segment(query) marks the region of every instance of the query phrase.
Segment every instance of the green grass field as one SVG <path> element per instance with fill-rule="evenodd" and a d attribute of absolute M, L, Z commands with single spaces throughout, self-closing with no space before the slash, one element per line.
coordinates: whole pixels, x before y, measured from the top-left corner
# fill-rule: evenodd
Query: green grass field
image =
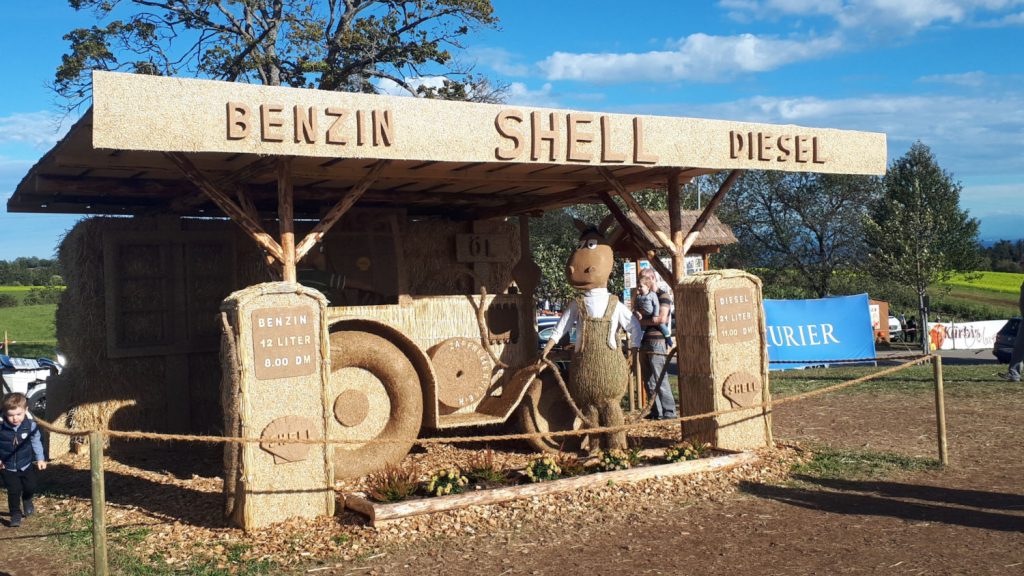
<path fill-rule="evenodd" d="M 986 271 L 972 274 L 972 279 L 967 279 L 962 275 L 955 277 L 948 282 L 947 285 L 1010 294 L 1016 297 L 1019 293 L 1022 282 L 1024 282 L 1024 274 Z"/>
<path fill-rule="evenodd" d="M 10 308 L 0 308 L 0 339 L 5 330 L 9 340 L 13 342 L 8 355 L 33 358 L 38 357 L 53 357 L 56 345 L 55 326 L 55 320 L 56 304 L 21 306 Z"/>
<path fill-rule="evenodd" d="M 993 272 L 978 272 L 971 275 L 971 280 L 961 276 L 955 277 L 943 286 L 949 289 L 948 294 L 936 294 L 933 298 L 933 309 L 946 309 L 960 320 L 979 320 L 1008 318 L 1019 314 L 1018 301 L 1021 285 L 1024 280 L 1024 274 Z"/>
<path fill-rule="evenodd" d="M 770 373 L 770 388 L 773 398 L 778 399 L 844 382 L 880 371 L 885 368 L 864 366 L 798 370 L 774 371 Z M 995 375 L 1006 366 L 980 364 L 976 365 L 945 365 L 943 371 L 946 394 L 964 397 L 997 393 L 1005 393 L 1009 390 L 1019 390 L 1020 385 L 1004 382 Z M 839 394 L 859 393 L 875 391 L 902 392 L 917 394 L 931 392 L 934 388 L 933 367 L 929 364 L 913 367 L 835 392 Z"/>

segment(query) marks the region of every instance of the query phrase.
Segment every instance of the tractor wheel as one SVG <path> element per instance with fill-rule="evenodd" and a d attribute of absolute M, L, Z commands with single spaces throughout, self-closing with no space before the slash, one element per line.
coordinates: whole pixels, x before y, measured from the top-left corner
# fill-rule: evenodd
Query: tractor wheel
<path fill-rule="evenodd" d="M 520 429 L 527 433 L 557 432 L 583 429 L 583 424 L 566 401 L 558 383 L 550 370 L 545 370 L 530 386 L 517 411 Z M 539 437 L 526 440 L 532 447 L 540 451 L 553 452 L 563 451 L 568 452 L 579 451 L 586 448 L 586 436 Z"/>
<path fill-rule="evenodd" d="M 400 442 L 336 444 L 334 450 L 335 479 L 356 478 L 400 462 L 410 450 L 420 431 L 423 412 L 423 398 L 419 378 L 413 364 L 394 343 L 378 335 L 357 331 L 337 331 L 330 335 L 332 372 L 329 385 L 329 399 L 333 413 L 328 428 L 330 438 L 347 440 L 404 439 Z"/>

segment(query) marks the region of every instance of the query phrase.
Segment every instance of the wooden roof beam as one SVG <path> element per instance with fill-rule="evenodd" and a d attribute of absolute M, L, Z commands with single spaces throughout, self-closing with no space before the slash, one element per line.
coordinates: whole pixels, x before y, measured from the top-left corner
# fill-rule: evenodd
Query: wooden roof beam
<path fill-rule="evenodd" d="M 589 201 L 598 200 L 597 195 L 609 189 L 609 184 L 604 180 L 583 185 L 561 192 L 550 194 L 523 202 L 511 202 L 501 207 L 478 211 L 475 217 L 482 219 L 519 214 L 548 209 L 553 206 L 570 204 L 585 200 Z M 669 172 L 670 168 L 653 168 L 618 178 L 619 182 L 627 188 L 644 184 L 663 177 Z"/>
<path fill-rule="evenodd" d="M 636 225 L 622 209 L 618 205 L 607 191 L 600 191 L 598 194 L 613 216 L 619 223 L 622 228 L 627 231 L 631 240 L 636 246 L 640 252 L 646 253 L 651 264 L 663 278 L 671 278 L 671 273 L 656 256 L 656 246 L 645 237 Z"/>
<path fill-rule="evenodd" d="M 295 248 L 295 260 L 300 261 L 316 243 L 320 242 L 327 231 L 345 214 L 376 180 L 384 168 L 389 164 L 389 160 L 380 160 L 366 173 L 362 180 L 350 189 L 328 212 L 301 241 Z"/>
<path fill-rule="evenodd" d="M 247 164 L 241 168 L 227 175 L 217 179 L 214 184 L 219 190 L 225 190 L 233 188 L 252 179 L 266 174 L 276 168 L 278 157 L 272 156 L 259 158 Z M 196 207 L 206 201 L 205 196 L 201 193 L 179 198 L 170 204 L 170 210 L 177 212 L 184 212 Z"/>
<path fill-rule="evenodd" d="M 205 194 L 262 247 L 279 262 L 284 263 L 284 254 L 280 245 L 264 230 L 259 222 L 251 217 L 237 204 L 200 171 L 185 154 L 174 152 L 163 153 L 169 160 L 177 166 L 184 176 Z"/>
<path fill-rule="evenodd" d="M 653 235 L 670 254 L 675 255 L 678 250 L 670 238 L 660 228 L 654 221 L 644 208 L 633 198 L 631 194 L 613 174 L 603 166 L 597 168 L 600 174 L 625 202 L 629 207 L 639 218 L 647 228 L 649 232 Z"/>
<path fill-rule="evenodd" d="M 721 202 L 730 188 L 742 174 L 744 170 L 733 170 L 722 184 L 716 193 L 708 203 L 702 213 L 697 219 L 684 239 L 680 250 L 681 256 L 685 256 L 696 240 L 698 236 Z"/>

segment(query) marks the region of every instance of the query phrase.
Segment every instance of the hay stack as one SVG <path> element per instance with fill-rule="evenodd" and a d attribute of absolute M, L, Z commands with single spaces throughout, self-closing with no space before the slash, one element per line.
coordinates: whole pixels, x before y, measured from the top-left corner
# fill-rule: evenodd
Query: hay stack
<path fill-rule="evenodd" d="M 722 270 L 685 277 L 675 292 L 677 307 L 677 332 L 680 344 L 679 382 L 681 399 L 680 412 L 684 416 L 759 404 L 769 400 L 768 368 L 760 278 L 737 270 Z M 752 409 L 685 423 L 683 429 L 685 438 L 710 443 L 719 448 L 742 450 L 767 446 L 772 443 L 770 410 Z M 754 391 L 743 395 L 728 391 L 726 385 L 735 386 L 738 381 Z M 721 300 L 729 294 L 750 300 L 736 305 Z M 736 319 L 736 315 L 749 313 L 753 316 Z"/>
<path fill-rule="evenodd" d="M 67 233 L 57 252 L 67 284 L 56 314 L 57 339 L 69 362 L 64 372 L 49 383 L 49 412 L 56 423 L 81 428 L 108 426 L 115 429 L 166 432 L 216 433 L 221 429 L 216 306 L 233 288 L 265 280 L 268 273 L 256 248 L 227 221 L 100 217 L 82 220 Z M 174 326 L 187 333 L 188 349 L 131 351 L 132 340 L 162 329 L 156 316 L 138 315 L 114 335 L 108 308 L 113 301 L 108 273 L 133 280 L 118 290 L 124 300 L 115 304 L 142 309 L 153 303 L 161 303 L 167 294 L 188 303 L 189 316 Z M 167 291 L 161 283 L 145 277 L 162 264 L 180 271 L 180 289 Z M 71 449 L 69 438 L 51 434 L 50 454 L 58 457 Z M 226 261 L 238 263 L 229 284 L 220 273 Z M 214 245 L 230 252 L 210 256 Z M 125 268 L 111 270 L 116 257 Z M 113 250 L 128 250 L 127 254 L 110 255 Z"/>

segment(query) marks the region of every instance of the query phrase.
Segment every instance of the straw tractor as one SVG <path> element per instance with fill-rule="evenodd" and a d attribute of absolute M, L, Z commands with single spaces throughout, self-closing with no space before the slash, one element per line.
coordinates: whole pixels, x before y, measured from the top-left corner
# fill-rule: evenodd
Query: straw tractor
<path fill-rule="evenodd" d="M 365 214 L 348 220 L 325 238 L 322 250 L 300 263 L 298 281 L 328 295 L 332 373 L 329 396 L 335 417 L 330 424 L 329 436 L 340 439 L 415 438 L 423 427 L 435 430 L 501 424 L 513 419 L 523 431 L 545 431 L 579 426 L 550 372 L 537 370 L 538 343 L 533 295 L 540 271 L 531 260 L 525 218 L 518 227 L 505 221 L 467 223 L 439 220 L 408 221 L 398 212 Z M 340 476 L 355 477 L 402 459 L 411 447 L 410 443 L 341 444 L 335 451 L 335 469 Z M 532 441 L 537 449 L 558 449 L 552 438 Z"/>

